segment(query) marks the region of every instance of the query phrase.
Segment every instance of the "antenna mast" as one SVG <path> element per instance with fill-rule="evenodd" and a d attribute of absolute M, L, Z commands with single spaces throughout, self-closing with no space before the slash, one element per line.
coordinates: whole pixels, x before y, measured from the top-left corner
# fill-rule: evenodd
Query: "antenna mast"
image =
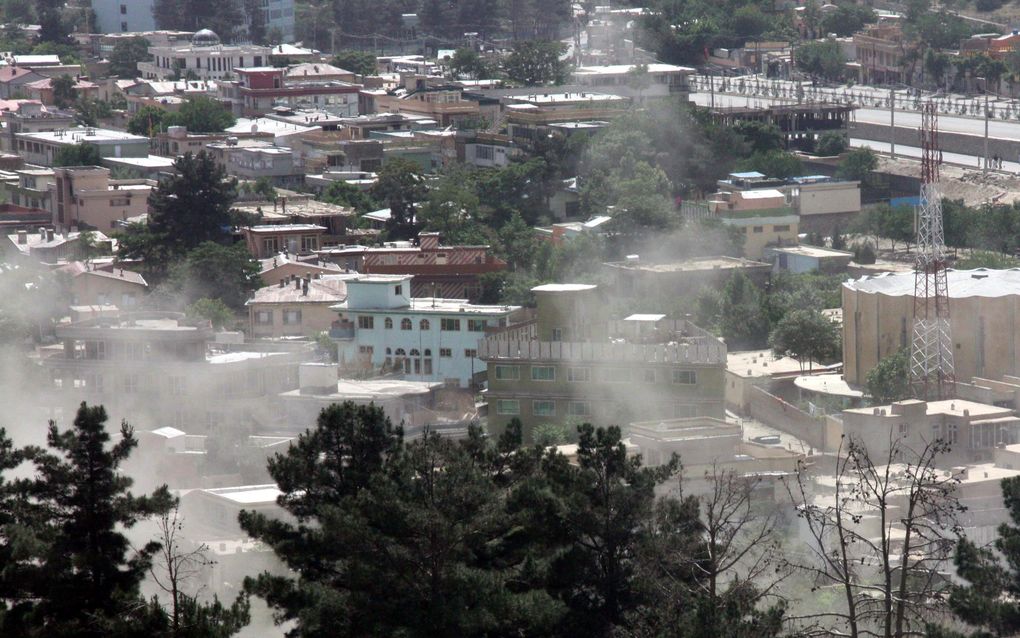
<path fill-rule="evenodd" d="M 922 108 L 921 144 L 922 150 L 922 181 L 916 219 L 917 241 L 917 255 L 915 265 L 914 315 L 910 359 L 910 380 L 915 398 L 923 400 L 939 400 L 953 397 L 955 393 L 955 379 L 950 320 L 943 219 L 939 181 L 939 166 L 941 162 L 941 151 L 938 139 L 938 118 L 934 103 L 929 101 Z"/>

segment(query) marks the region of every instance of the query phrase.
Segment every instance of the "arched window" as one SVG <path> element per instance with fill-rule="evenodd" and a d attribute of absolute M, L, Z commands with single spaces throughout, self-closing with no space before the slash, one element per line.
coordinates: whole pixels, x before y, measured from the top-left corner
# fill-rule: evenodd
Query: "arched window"
<path fill-rule="evenodd" d="M 414 374 L 419 375 L 421 374 L 421 363 L 420 352 L 416 349 L 412 349 L 410 352 L 410 357 L 413 362 Z"/>
<path fill-rule="evenodd" d="M 399 348 L 395 350 L 394 357 L 394 368 L 403 368 L 405 374 L 410 372 L 410 361 L 407 357 L 404 348 Z"/>
<path fill-rule="evenodd" d="M 392 329 L 393 327 L 393 322 L 391 318 L 390 317 L 386 317 L 384 321 L 384 328 L 387 329 Z"/>
<path fill-rule="evenodd" d="M 432 353 L 430 349 L 424 349 L 423 368 L 423 374 L 427 375 L 431 375 L 433 371 L 432 368 Z"/>
<path fill-rule="evenodd" d="M 408 318 L 404 318 L 401 322 L 401 330 L 412 330 L 412 321 Z"/>
<path fill-rule="evenodd" d="M 385 359 L 384 366 L 389 369 L 392 365 L 392 349 L 388 347 L 385 350 Z"/>
<path fill-rule="evenodd" d="M 424 331 L 428 331 L 430 328 L 430 324 L 428 320 L 423 318 L 420 322 L 420 330 Z"/>

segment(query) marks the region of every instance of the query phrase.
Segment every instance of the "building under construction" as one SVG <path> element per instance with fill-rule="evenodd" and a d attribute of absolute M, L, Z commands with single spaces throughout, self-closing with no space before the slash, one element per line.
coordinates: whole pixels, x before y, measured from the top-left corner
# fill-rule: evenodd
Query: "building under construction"
<path fill-rule="evenodd" d="M 835 131 L 847 137 L 853 108 L 849 106 L 812 103 L 795 105 L 776 105 L 765 107 L 717 107 L 709 109 L 714 124 L 729 128 L 742 121 L 754 121 L 775 125 L 783 135 L 786 150 L 811 150 L 817 140 L 822 134 Z"/>

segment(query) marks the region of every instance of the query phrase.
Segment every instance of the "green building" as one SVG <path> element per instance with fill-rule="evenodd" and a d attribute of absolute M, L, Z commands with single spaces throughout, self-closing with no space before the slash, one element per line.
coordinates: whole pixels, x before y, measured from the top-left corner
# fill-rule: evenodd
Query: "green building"
<path fill-rule="evenodd" d="M 479 342 L 478 357 L 487 364 L 489 420 L 490 432 L 499 432 L 513 417 L 522 420 L 527 438 L 536 425 L 590 422 L 599 426 L 665 418 L 704 417 L 724 418 L 724 373 L 726 362 L 726 344 L 688 321 L 669 319 L 659 314 L 636 314 L 620 319 L 608 318 L 602 292 L 594 285 L 571 284 L 549 284 L 534 288 L 537 304 L 536 319 L 490 334 Z"/>

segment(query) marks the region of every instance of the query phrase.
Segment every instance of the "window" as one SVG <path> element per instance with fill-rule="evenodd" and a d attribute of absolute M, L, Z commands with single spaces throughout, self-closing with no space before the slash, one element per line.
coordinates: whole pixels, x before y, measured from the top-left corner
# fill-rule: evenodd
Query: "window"
<path fill-rule="evenodd" d="M 561 328 L 553 328 L 551 332 L 551 341 L 558 342 L 563 340 L 563 333 Z"/>
<path fill-rule="evenodd" d="M 362 354 L 372 355 L 374 352 L 374 346 L 370 345 L 359 345 L 359 353 Z"/>
<path fill-rule="evenodd" d="M 543 401 L 533 401 L 532 411 L 534 416 L 555 416 L 555 401 L 541 400 Z"/>
<path fill-rule="evenodd" d="M 127 11 L 127 7 L 125 4 L 121 4 L 120 7 L 120 11 L 121 15 L 126 15 Z"/>
<path fill-rule="evenodd" d="M 695 385 L 697 382 L 696 372 L 691 370 L 674 370 L 672 376 L 673 384 Z"/>
<path fill-rule="evenodd" d="M 124 377 L 124 393 L 136 393 L 138 390 L 138 377 L 135 375 L 128 375 Z"/>
<path fill-rule="evenodd" d="M 905 423 L 899 423 L 898 426 L 898 432 L 900 436 L 906 436 L 909 432 L 909 424 Z"/>
<path fill-rule="evenodd" d="M 171 376 L 168 378 L 169 386 L 169 393 L 173 396 L 179 396 L 183 395 L 184 382 L 184 378 L 180 376 Z"/>
<path fill-rule="evenodd" d="M 555 381 L 555 367 L 551 366 L 531 366 L 531 377 L 533 381 Z"/>
<path fill-rule="evenodd" d="M 489 146 L 476 145 L 475 150 L 476 158 L 484 160 L 492 160 L 494 157 L 494 151 L 493 147 Z"/>
<path fill-rule="evenodd" d="M 503 365 L 497 365 L 495 368 L 495 376 L 497 380 L 519 380 L 519 366 Z"/>
<path fill-rule="evenodd" d="M 484 332 L 487 325 L 486 320 L 482 319 L 468 319 L 467 323 L 467 327 L 468 331 L 475 332 Z"/>
<path fill-rule="evenodd" d="M 610 383 L 626 383 L 630 381 L 630 370 L 627 368 L 605 368 L 602 372 L 603 381 Z"/>
<path fill-rule="evenodd" d="M 283 325 L 300 325 L 302 322 L 301 310 L 283 310 Z"/>
<path fill-rule="evenodd" d="M 272 325 L 273 321 L 273 315 L 272 311 L 268 310 L 260 310 L 256 312 L 256 325 Z"/>
<path fill-rule="evenodd" d="M 477 350 L 475 349 L 465 349 L 464 354 L 465 358 L 477 358 Z"/>
<path fill-rule="evenodd" d="M 419 327 L 421 331 L 426 331 L 430 330 L 430 322 L 426 319 L 422 319 L 419 323 Z"/>
<path fill-rule="evenodd" d="M 374 317 L 370 316 L 358 316 L 358 327 L 361 329 L 365 329 L 369 330 L 374 328 Z"/>
<path fill-rule="evenodd" d="M 384 320 L 384 329 L 392 329 L 393 327 L 393 322 L 392 318 L 388 317 L 387 316 Z"/>
<path fill-rule="evenodd" d="M 301 246 L 302 252 L 311 252 L 317 250 L 318 246 L 317 241 L 317 237 L 313 235 L 307 235 L 301 237 Z"/>
<path fill-rule="evenodd" d="M 396 285 L 394 288 L 394 294 L 398 296 L 402 295 L 402 285 Z"/>
<path fill-rule="evenodd" d="M 439 356 L 442 358 L 448 358 L 452 357 L 452 349 L 448 348 L 439 348 Z"/>
<path fill-rule="evenodd" d="M 412 330 L 412 321 L 408 318 L 403 318 L 401 321 L 401 330 L 408 331 Z"/>
<path fill-rule="evenodd" d="M 446 318 L 441 318 L 441 331 L 460 331 L 460 319 Z"/>
<path fill-rule="evenodd" d="M 774 225 L 772 229 L 776 232 L 786 232 L 790 231 L 790 225 Z"/>
<path fill-rule="evenodd" d="M 520 411 L 519 406 L 519 401 L 515 399 L 501 399 L 496 401 L 496 413 L 500 415 L 518 415 Z"/>
<path fill-rule="evenodd" d="M 643 372 L 643 381 L 647 383 L 656 383 L 656 371 L 653 369 L 644 369 Z"/>
<path fill-rule="evenodd" d="M 591 382 L 591 369 L 586 367 L 574 367 L 572 368 L 568 368 L 567 373 L 567 378 L 568 382 Z"/>
<path fill-rule="evenodd" d="M 932 440 L 938 440 L 942 438 L 942 424 L 936 424 L 932 425 Z"/>
<path fill-rule="evenodd" d="M 763 226 L 755 226 L 751 229 L 753 233 L 762 233 L 764 229 L 763 230 Z"/>
<path fill-rule="evenodd" d="M 590 407 L 588 402 L 584 401 L 571 401 L 568 403 L 567 410 L 568 416 L 586 416 L 590 415 Z"/>

